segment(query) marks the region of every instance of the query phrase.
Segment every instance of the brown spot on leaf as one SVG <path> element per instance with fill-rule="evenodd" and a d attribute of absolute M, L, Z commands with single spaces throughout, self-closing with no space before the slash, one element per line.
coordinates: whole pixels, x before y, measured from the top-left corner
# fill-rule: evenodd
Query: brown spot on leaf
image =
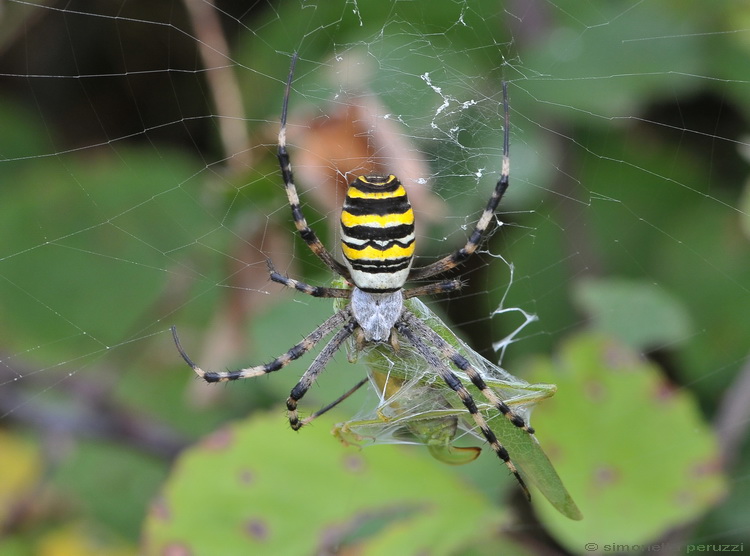
<path fill-rule="evenodd" d="M 693 476 L 698 478 L 717 474 L 722 471 L 722 466 L 719 459 L 710 459 L 712 460 L 703 461 L 696 463 L 691 469 L 691 473 Z"/>
<path fill-rule="evenodd" d="M 676 394 L 677 394 L 678 390 L 674 385 L 666 381 L 660 381 L 655 391 L 654 396 L 658 402 L 668 402 L 674 399 Z"/>
<path fill-rule="evenodd" d="M 261 541 L 265 541 L 268 537 L 270 532 L 267 523 L 263 520 L 259 518 L 253 518 L 248 521 L 245 526 L 245 530 L 254 540 Z"/>
<path fill-rule="evenodd" d="M 248 469 L 242 469 L 239 474 L 239 480 L 241 484 L 246 485 L 252 484 L 254 482 L 255 478 L 254 474 Z"/>
<path fill-rule="evenodd" d="M 696 499 L 694 492 L 688 489 L 683 489 L 677 491 L 674 498 L 675 505 L 682 507 L 686 507 L 695 505 Z"/>
<path fill-rule="evenodd" d="M 620 478 L 620 474 L 619 470 L 611 466 L 605 466 L 598 466 L 594 471 L 594 482 L 597 487 L 607 487 L 618 482 Z"/>
<path fill-rule="evenodd" d="M 584 383 L 584 391 L 587 397 L 591 402 L 600 403 L 606 400 L 607 394 L 607 390 L 603 383 L 597 380 L 589 380 Z"/>
<path fill-rule="evenodd" d="M 203 439 L 201 446 L 209 450 L 213 450 L 217 451 L 225 449 L 231 445 L 233 438 L 232 432 L 227 426 L 216 431 Z"/>
<path fill-rule="evenodd" d="M 548 457 L 554 461 L 558 460 L 563 457 L 566 452 L 563 445 L 559 443 L 552 441 L 547 441 L 544 445 L 544 449 Z"/>
<path fill-rule="evenodd" d="M 356 454 L 347 454 L 342 461 L 343 467 L 345 471 L 353 473 L 361 473 L 365 471 L 366 467 L 364 459 L 360 455 Z"/>
<path fill-rule="evenodd" d="M 166 500 L 160 495 L 151 505 L 150 514 L 156 519 L 160 521 L 168 521 L 171 517 L 171 513 L 167 504 Z"/>
<path fill-rule="evenodd" d="M 166 545 L 162 551 L 162 556 L 192 556 L 193 552 L 186 546 L 182 544 L 178 543 L 171 543 Z"/>
<path fill-rule="evenodd" d="M 608 341 L 602 353 L 602 361 L 605 367 L 611 371 L 627 371 L 633 368 L 638 362 L 637 356 L 631 350 L 616 342 L 612 341 Z"/>

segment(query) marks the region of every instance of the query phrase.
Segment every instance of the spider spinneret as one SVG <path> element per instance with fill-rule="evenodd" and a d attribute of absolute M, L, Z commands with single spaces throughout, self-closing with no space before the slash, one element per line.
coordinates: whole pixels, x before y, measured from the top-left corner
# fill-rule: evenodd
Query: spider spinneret
<path fill-rule="evenodd" d="M 529 497 L 528 489 L 506 450 L 487 423 L 467 388 L 451 369 L 451 365 L 462 371 L 493 407 L 514 425 L 530 434 L 534 433 L 532 428 L 488 387 L 481 375 L 460 352 L 404 306 L 404 300 L 412 297 L 455 291 L 462 287 L 460 279 L 439 281 L 404 290 L 405 282 L 435 277 L 460 265 L 476 251 L 509 184 L 509 113 L 506 82 L 502 84 L 504 119 L 503 156 L 501 174 L 486 206 L 466 244 L 455 252 L 427 266 L 412 268 L 415 246 L 414 215 L 404 187 L 395 176 L 359 176 L 349 186 L 340 219 L 342 264 L 325 247 L 307 223 L 301 207 L 286 146 L 286 127 L 288 104 L 297 56 L 296 52 L 292 58 L 283 101 L 277 153 L 285 189 L 296 229 L 309 248 L 331 270 L 352 284 L 352 288 L 339 288 L 312 286 L 279 274 L 268 260 L 271 280 L 314 297 L 349 299 L 349 303 L 326 320 L 290 350 L 268 363 L 225 372 L 206 371 L 193 362 L 182 347 L 174 326 L 173 337 L 180 355 L 197 375 L 208 382 L 221 382 L 254 377 L 277 371 L 305 354 L 332 332 L 337 331 L 316 357 L 291 392 L 287 402 L 288 417 L 291 427 L 297 430 L 336 405 L 368 381 L 364 379 L 335 401 L 304 419 L 299 418 L 297 404 L 345 341 L 354 334 L 360 349 L 367 342 L 388 343 L 397 350 L 399 338 L 407 341 L 435 372 L 457 395 L 495 453 L 505 464 Z"/>

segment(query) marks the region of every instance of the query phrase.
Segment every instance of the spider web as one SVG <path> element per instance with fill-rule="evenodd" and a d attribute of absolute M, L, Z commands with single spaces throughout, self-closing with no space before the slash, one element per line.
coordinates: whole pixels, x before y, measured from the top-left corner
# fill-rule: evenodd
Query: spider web
<path fill-rule="evenodd" d="M 386 9 L 364 1 L 300 2 L 116 1 L 30 2 L 11 0 L 0 6 L 0 174 L 2 178 L 0 290 L 3 342 L 0 346 L 0 424 L 120 440 L 161 456 L 174 454 L 189 436 L 176 415 L 159 414 L 163 405 L 211 406 L 219 396 L 237 416 L 268 399 L 283 400 L 301 372 L 300 366 L 251 387 L 207 391 L 188 380 L 167 330 L 177 324 L 188 352 L 207 369 L 266 361 L 284 351 L 331 313 L 331 304 L 282 291 L 267 280 L 266 258 L 271 257 L 279 271 L 314 284 L 327 284 L 331 276 L 294 236 L 274 154 L 282 91 L 292 51 L 301 54 L 290 101 L 289 148 L 308 220 L 330 247 L 336 244 L 335 224 L 346 181 L 359 172 L 393 172 L 408 184 L 420 227 L 417 264 L 425 264 L 465 242 L 500 172 L 502 149 L 502 79 L 509 82 L 511 114 L 511 184 L 489 242 L 462 273 L 468 284 L 461 293 L 429 302 L 480 354 L 510 370 L 528 354 L 545 353 L 593 317 L 588 300 L 601 277 L 625 288 L 637 283 L 678 309 L 680 325 L 668 326 L 642 354 L 662 361 L 672 379 L 699 392 L 706 412 L 725 416 L 727 430 L 744 431 L 749 417 L 722 404 L 722 395 L 747 368 L 749 276 L 746 111 L 749 83 L 744 72 L 750 33 L 731 4 L 678 20 L 669 7 L 651 1 L 585 6 L 572 2 L 500 2 L 441 1 L 435 10 L 417 2 L 394 2 Z M 346 363 L 342 356 L 305 403 L 323 402 L 349 386 Z"/>

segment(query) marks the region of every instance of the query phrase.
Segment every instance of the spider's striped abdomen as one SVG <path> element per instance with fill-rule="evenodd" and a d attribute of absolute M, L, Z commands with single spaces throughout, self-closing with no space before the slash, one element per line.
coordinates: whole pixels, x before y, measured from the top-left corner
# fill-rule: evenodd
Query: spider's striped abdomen
<path fill-rule="evenodd" d="M 402 288 L 409 272 L 414 254 L 414 215 L 404 187 L 394 175 L 386 176 L 361 176 L 349 185 L 341 216 L 342 249 L 346 266 L 350 271 L 354 285 L 366 292 L 392 292 Z"/>

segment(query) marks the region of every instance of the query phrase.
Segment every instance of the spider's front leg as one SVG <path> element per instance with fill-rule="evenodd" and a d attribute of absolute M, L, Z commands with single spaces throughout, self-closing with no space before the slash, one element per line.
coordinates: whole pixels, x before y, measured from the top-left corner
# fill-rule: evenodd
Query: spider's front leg
<path fill-rule="evenodd" d="M 425 267 L 412 268 L 409 274 L 410 281 L 428 278 L 450 270 L 462 264 L 476 252 L 490 225 L 500 202 L 509 186 L 510 161 L 509 156 L 509 109 L 507 87 L 507 82 L 503 81 L 502 86 L 504 119 L 503 152 L 501 174 L 489 199 L 484 210 L 466 244 L 455 252 Z"/>
<path fill-rule="evenodd" d="M 334 272 L 346 278 L 350 277 L 349 271 L 344 265 L 337 261 L 325 247 L 314 232 L 308 225 L 304 215 L 296 188 L 290 158 L 286 146 L 286 129 L 289 97 L 291 89 L 294 71 L 298 56 L 296 51 L 292 58 L 284 95 L 278 141 L 277 155 L 284 185 L 295 226 L 300 236 L 315 255 Z"/>

